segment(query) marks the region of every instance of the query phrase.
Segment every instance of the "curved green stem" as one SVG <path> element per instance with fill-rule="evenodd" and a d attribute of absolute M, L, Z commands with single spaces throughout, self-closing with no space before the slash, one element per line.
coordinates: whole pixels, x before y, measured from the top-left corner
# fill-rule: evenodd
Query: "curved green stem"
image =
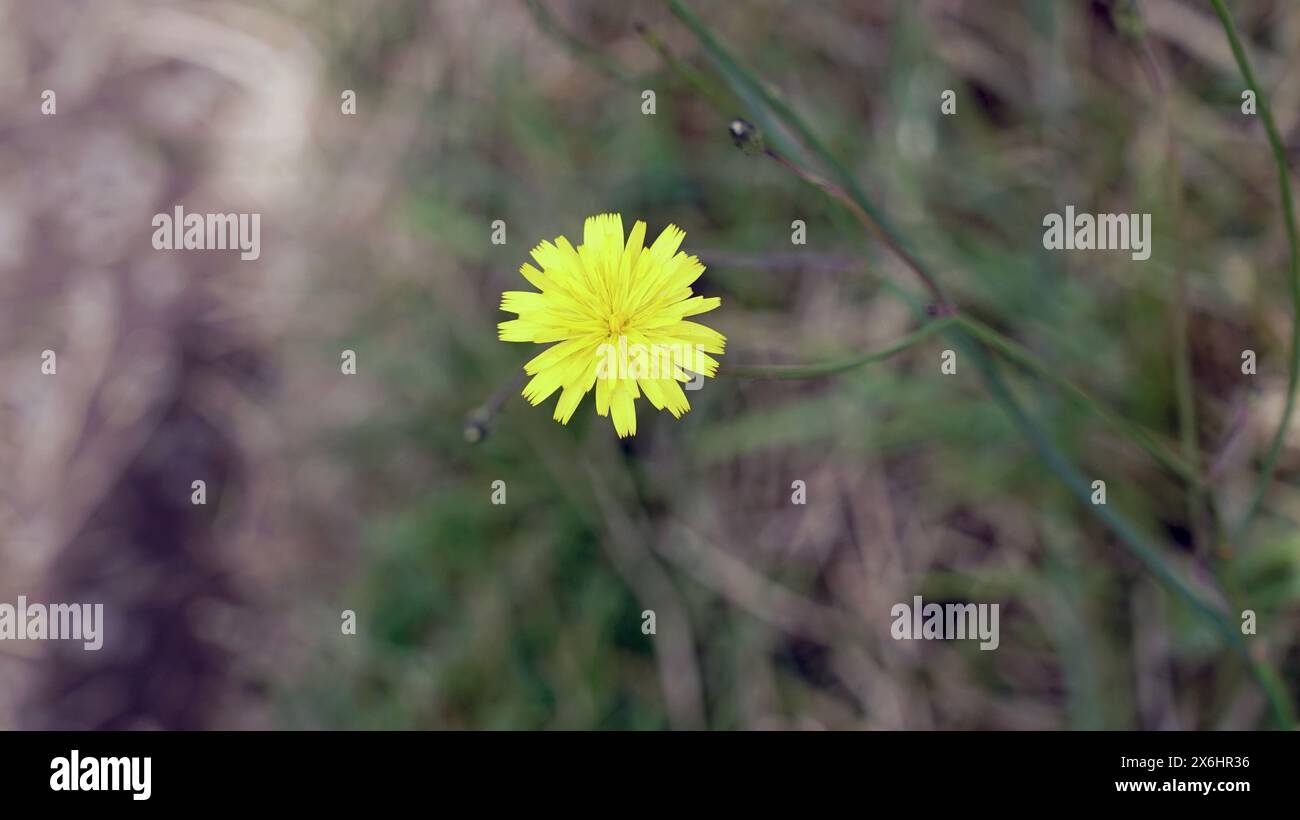
<path fill-rule="evenodd" d="M 778 380 L 816 378 L 835 374 L 887 359 L 912 347 L 948 327 L 952 322 L 952 318 L 944 318 L 926 324 L 887 347 L 878 351 L 838 361 L 803 365 L 733 365 L 723 364 L 718 371 L 718 375 L 739 378 Z"/>
<path fill-rule="evenodd" d="M 1258 113 L 1263 123 L 1276 165 L 1289 252 L 1289 281 L 1293 315 L 1287 392 L 1283 412 L 1265 459 L 1257 484 L 1234 532 L 1234 540 L 1240 540 L 1253 518 L 1274 476 L 1294 409 L 1297 385 L 1300 380 L 1300 256 L 1289 168 L 1284 147 L 1265 94 L 1256 79 L 1234 24 L 1222 0 L 1210 0 L 1219 18 L 1238 66 L 1248 87 L 1255 92 Z"/>

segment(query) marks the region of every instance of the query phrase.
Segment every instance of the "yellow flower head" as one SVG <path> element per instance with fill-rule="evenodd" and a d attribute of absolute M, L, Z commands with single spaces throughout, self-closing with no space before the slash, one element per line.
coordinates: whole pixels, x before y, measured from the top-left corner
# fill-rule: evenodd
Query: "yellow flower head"
<path fill-rule="evenodd" d="M 611 415 L 619 438 L 636 433 L 635 400 L 644 395 L 657 410 L 666 408 L 677 418 L 690 408 L 680 384 L 692 380 L 689 372 L 714 377 L 719 363 L 708 354 L 724 352 L 725 338 L 714 330 L 684 318 L 712 310 L 721 304 L 718 297 L 692 296 L 691 284 L 705 271 L 698 258 L 678 251 L 685 232 L 670 224 L 648 249 L 643 246 L 646 224 L 638 220 L 625 238 L 620 214 L 602 214 L 585 220 L 583 242 L 575 249 L 564 236 L 538 245 L 531 253 L 541 270 L 525 262 L 519 272 L 540 291 L 508 291 L 503 294 L 501 309 L 519 317 L 499 323 L 500 339 L 513 342 L 556 343 L 525 364 L 525 372 L 532 376 L 522 393 L 535 406 L 563 387 L 553 418 L 566 425 L 585 394 L 595 388 L 598 415 Z"/>

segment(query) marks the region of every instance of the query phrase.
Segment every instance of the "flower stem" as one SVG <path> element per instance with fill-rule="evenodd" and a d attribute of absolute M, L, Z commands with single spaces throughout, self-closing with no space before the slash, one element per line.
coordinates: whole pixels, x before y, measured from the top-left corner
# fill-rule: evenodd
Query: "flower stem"
<path fill-rule="evenodd" d="M 914 346 L 948 327 L 954 320 L 950 317 L 930 321 L 886 348 L 870 353 L 838 361 L 803 365 L 738 365 L 722 364 L 717 375 L 742 378 L 776 380 L 817 378 L 847 371 L 864 365 L 882 361 Z"/>
<path fill-rule="evenodd" d="M 477 444 L 486 437 L 496 417 L 507 399 L 517 393 L 525 380 L 525 374 L 522 367 L 512 373 L 483 404 L 472 410 L 466 417 L 463 430 L 466 443 Z"/>

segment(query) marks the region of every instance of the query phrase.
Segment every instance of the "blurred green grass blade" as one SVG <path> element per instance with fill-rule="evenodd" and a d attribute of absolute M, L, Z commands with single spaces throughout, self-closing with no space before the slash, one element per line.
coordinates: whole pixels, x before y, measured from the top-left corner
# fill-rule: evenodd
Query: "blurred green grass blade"
<path fill-rule="evenodd" d="M 616 61 L 597 48 L 585 42 L 558 23 L 539 0 L 521 0 L 541 31 L 548 34 L 567 49 L 579 60 L 586 63 L 619 82 L 628 85 L 635 85 L 635 78 L 631 75 Z"/>
<path fill-rule="evenodd" d="M 668 67 L 677 74 L 700 95 L 711 103 L 721 116 L 729 120 L 735 117 L 739 109 L 732 98 L 716 83 L 677 56 L 658 35 L 643 24 L 638 24 L 637 31 L 649 47 L 656 52 Z"/>

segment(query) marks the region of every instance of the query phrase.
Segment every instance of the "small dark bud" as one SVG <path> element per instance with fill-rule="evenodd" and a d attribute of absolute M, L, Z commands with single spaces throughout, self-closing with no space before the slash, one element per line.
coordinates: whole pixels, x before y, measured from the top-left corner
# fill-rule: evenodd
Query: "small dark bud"
<path fill-rule="evenodd" d="M 736 147 L 740 148 L 748 154 L 756 154 L 763 152 L 763 141 L 759 129 L 751 123 L 741 118 L 736 118 L 729 124 L 729 132 Z"/>

